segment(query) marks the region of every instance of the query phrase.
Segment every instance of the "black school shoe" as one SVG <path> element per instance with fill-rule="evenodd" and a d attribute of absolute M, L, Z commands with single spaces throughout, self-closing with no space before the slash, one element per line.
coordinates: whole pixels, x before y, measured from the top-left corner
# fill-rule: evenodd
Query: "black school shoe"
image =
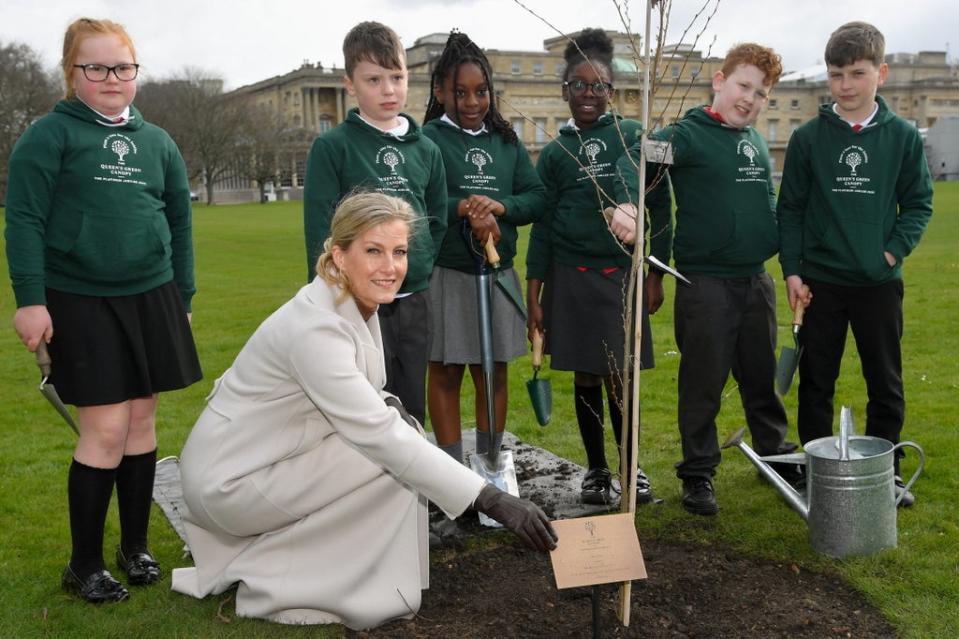
<path fill-rule="evenodd" d="M 688 512 L 696 515 L 709 516 L 717 514 L 719 510 L 711 480 L 706 478 L 696 477 L 683 479 L 683 493 L 681 503 L 682 507 Z"/>
<path fill-rule="evenodd" d="M 592 468 L 587 471 L 583 480 L 581 488 L 581 500 L 583 504 L 604 505 L 612 504 L 611 490 L 612 484 L 610 471 L 606 468 Z"/>
<path fill-rule="evenodd" d="M 95 571 L 84 580 L 79 579 L 68 563 L 62 576 L 61 585 L 63 589 L 76 595 L 90 603 L 112 603 L 126 600 L 129 596 L 127 589 L 121 584 L 106 570 Z"/>
<path fill-rule="evenodd" d="M 650 481 L 642 468 L 637 468 L 636 493 L 636 504 L 645 504 L 653 502 L 653 494 Z"/>
<path fill-rule="evenodd" d="M 161 571 L 159 565 L 151 555 L 147 552 L 135 552 L 130 554 L 129 557 L 125 556 L 121 548 L 117 546 L 116 555 L 116 560 L 119 568 L 127 574 L 129 585 L 149 585 L 158 581 L 161 577 Z"/>

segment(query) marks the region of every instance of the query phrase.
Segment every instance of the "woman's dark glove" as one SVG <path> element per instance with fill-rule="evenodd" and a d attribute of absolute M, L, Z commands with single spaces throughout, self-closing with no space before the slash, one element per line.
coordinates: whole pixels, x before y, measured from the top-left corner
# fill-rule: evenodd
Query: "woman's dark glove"
<path fill-rule="evenodd" d="M 543 511 L 530 501 L 512 496 L 490 484 L 486 484 L 473 504 L 474 509 L 499 522 L 519 536 L 522 541 L 530 548 L 545 553 L 555 548 L 558 537 L 553 529 L 549 520 Z"/>
<path fill-rule="evenodd" d="M 419 426 L 415 419 L 409 414 L 397 397 L 393 396 L 387 396 L 384 400 L 387 406 L 391 407 L 397 410 L 404 421 L 418 431 L 419 430 Z"/>

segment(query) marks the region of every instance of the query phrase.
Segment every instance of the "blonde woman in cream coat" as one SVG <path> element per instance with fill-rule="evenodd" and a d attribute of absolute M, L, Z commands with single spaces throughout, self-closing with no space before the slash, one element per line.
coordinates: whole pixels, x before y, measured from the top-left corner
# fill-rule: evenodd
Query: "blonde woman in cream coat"
<path fill-rule="evenodd" d="M 502 522 L 531 547 L 544 552 L 555 547 L 556 537 L 544 513 L 532 503 L 503 493 L 429 443 L 395 397 L 383 391 L 385 372 L 376 306 L 393 300 L 405 274 L 407 243 L 414 214 L 403 200 L 376 193 L 361 193 L 345 199 L 338 208 L 314 279 L 259 327 L 214 388 L 181 456 L 186 531 L 195 566 L 173 571 L 173 590 L 199 597 L 223 592 L 237 583 L 236 614 L 292 624 L 342 623 L 357 630 L 416 613 L 428 581 L 427 498 L 455 518 L 470 506 Z"/>

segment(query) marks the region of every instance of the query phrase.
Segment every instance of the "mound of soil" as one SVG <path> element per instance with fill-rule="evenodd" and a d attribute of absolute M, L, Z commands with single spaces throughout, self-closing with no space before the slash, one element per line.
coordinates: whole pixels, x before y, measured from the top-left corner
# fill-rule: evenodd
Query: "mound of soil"
<path fill-rule="evenodd" d="M 756 562 L 723 549 L 678 545 L 647 539 L 642 546 L 649 579 L 633 582 L 630 627 L 623 627 L 619 621 L 617 584 L 598 586 L 601 637 L 642 637 L 648 639 L 761 637 L 770 638 L 894 637 L 897 632 L 862 596 L 834 577 L 806 572 L 795 566 Z M 512 545 L 470 552 L 464 548 L 435 551 L 431 560 L 430 589 L 424 592 L 423 604 L 415 619 L 395 621 L 370 631 L 348 633 L 347 637 L 404 639 L 437 638 L 469 639 L 593 637 L 592 588 L 556 590 L 548 557 Z"/>

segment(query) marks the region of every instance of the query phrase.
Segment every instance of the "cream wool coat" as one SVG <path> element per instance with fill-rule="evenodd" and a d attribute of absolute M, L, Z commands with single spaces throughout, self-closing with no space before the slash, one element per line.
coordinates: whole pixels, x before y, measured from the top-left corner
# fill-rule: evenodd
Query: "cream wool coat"
<path fill-rule="evenodd" d="M 181 455 L 181 474 L 185 504 L 184 522 L 195 567 L 173 570 L 173 590 L 197 597 L 220 593 L 237 583 L 236 615 L 296 624 L 341 623 L 355 629 L 369 628 L 419 610 L 422 588 L 428 587 L 428 554 L 425 496 L 452 517 L 462 513 L 481 491 L 485 481 L 435 447 L 384 403 L 385 370 L 377 315 L 365 322 L 351 296 L 338 306 L 334 301 L 339 291 L 318 277 L 258 327 L 233 364 L 216 383 Z"/>

